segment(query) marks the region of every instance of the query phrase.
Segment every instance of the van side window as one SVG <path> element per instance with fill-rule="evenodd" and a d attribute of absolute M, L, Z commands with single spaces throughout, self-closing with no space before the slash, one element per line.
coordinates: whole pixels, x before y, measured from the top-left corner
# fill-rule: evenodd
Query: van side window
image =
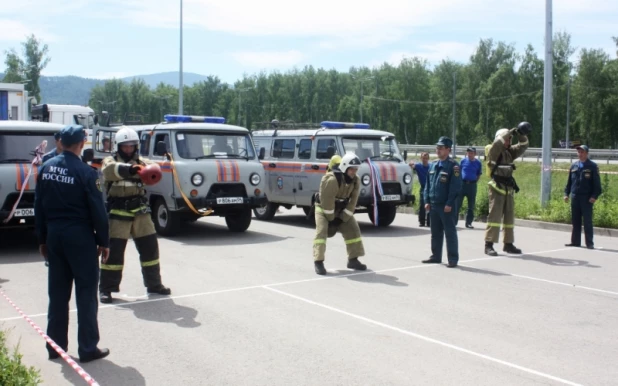
<path fill-rule="evenodd" d="M 311 157 L 312 141 L 311 139 L 302 139 L 300 142 L 298 154 L 298 158 L 301 159 L 310 159 Z"/>
<path fill-rule="evenodd" d="M 149 156 L 150 142 L 151 137 L 150 134 L 144 133 L 141 138 L 140 143 L 140 155 L 145 156 Z"/>
<path fill-rule="evenodd" d="M 317 145 L 316 155 L 316 159 L 331 159 L 332 155 L 337 154 L 337 147 L 336 143 L 334 139 L 319 139 Z"/>
<path fill-rule="evenodd" d="M 165 142 L 167 147 L 168 151 L 171 151 L 170 145 L 169 136 L 168 134 L 157 134 L 155 138 L 155 150 L 154 155 L 162 156 L 165 154 L 158 154 L 156 151 L 156 144 L 161 141 Z"/>
<path fill-rule="evenodd" d="M 274 141 L 272 152 L 272 157 L 279 158 L 287 158 L 289 159 L 294 158 L 295 152 L 295 147 L 296 141 L 293 139 L 278 139 Z"/>

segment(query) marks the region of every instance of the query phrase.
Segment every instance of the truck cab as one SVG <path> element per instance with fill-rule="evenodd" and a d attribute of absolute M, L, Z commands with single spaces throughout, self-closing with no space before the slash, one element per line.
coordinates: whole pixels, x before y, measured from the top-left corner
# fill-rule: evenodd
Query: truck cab
<path fill-rule="evenodd" d="M 245 232 L 251 224 L 251 210 L 266 203 L 264 175 L 264 170 L 255 151 L 255 147 L 249 132 L 246 128 L 225 124 L 225 118 L 181 115 L 165 115 L 164 122 L 152 125 L 126 126 L 138 131 L 140 138 L 139 155 L 156 162 L 160 165 L 163 177 L 156 185 L 147 187 L 147 195 L 152 208 L 153 219 L 157 233 L 167 236 L 176 234 L 181 222 L 193 221 L 206 216 L 217 216 L 224 217 L 229 230 L 235 232 Z M 103 159 L 115 153 L 113 136 L 121 127 L 96 127 L 94 137 L 94 158 Z M 106 142 L 110 143 L 111 147 L 104 147 Z"/>
<path fill-rule="evenodd" d="M 253 211 L 257 219 L 270 220 L 274 217 L 279 206 L 290 208 L 296 205 L 304 210 L 309 219 L 312 215 L 311 210 L 315 193 L 319 191 L 320 183 L 332 156 L 336 154 L 341 156 L 349 152 L 354 153 L 363 161 L 358 173 L 362 185 L 355 213 L 368 213 L 370 220 L 375 224 L 375 207 L 378 213 L 377 224 L 381 226 L 389 226 L 396 216 L 397 206 L 415 202 L 415 198 L 412 194 L 412 173 L 406 162 L 407 152 L 400 153 L 394 134 L 384 131 L 372 130 L 368 124 L 325 121 L 315 127 L 308 125 L 287 125 L 278 122 L 271 128 L 253 131 L 252 135 L 256 144 L 264 155 L 261 160 L 266 172 L 266 193 L 268 200 L 267 204 Z"/>

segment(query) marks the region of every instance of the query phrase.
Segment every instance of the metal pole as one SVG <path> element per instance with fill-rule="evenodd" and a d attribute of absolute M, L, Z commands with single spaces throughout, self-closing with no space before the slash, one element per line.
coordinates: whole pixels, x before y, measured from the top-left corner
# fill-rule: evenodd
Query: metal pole
<path fill-rule="evenodd" d="M 183 80 L 183 0 L 180 0 L 180 59 L 179 82 L 179 115 L 183 115 L 183 87 L 184 89 Z"/>
<path fill-rule="evenodd" d="M 361 80 L 360 89 L 361 94 L 360 97 L 360 102 L 359 106 L 360 114 L 360 121 L 362 124 L 363 120 L 363 110 L 362 106 L 363 98 L 363 80 Z"/>
<path fill-rule="evenodd" d="M 546 20 L 545 43 L 544 78 L 543 122 L 542 157 L 542 166 L 541 203 L 542 207 L 546 207 L 550 199 L 551 191 L 551 158 L 552 136 L 552 110 L 553 102 L 552 87 L 553 65 L 552 23 L 552 0 L 546 0 Z"/>
<path fill-rule="evenodd" d="M 238 120 L 238 126 L 242 125 L 241 124 L 241 92 L 240 88 L 238 92 L 239 98 L 238 115 L 237 122 Z"/>
<path fill-rule="evenodd" d="M 452 136 L 453 146 L 452 151 L 452 155 L 455 159 L 456 155 L 456 72 L 454 72 L 453 75 L 453 102 L 452 110 L 453 119 Z"/>
<path fill-rule="evenodd" d="M 568 149 L 570 148 L 569 143 L 569 137 L 570 117 L 570 92 L 571 82 L 570 73 L 569 76 L 569 80 L 567 86 L 567 102 L 566 123 L 566 144 L 565 148 Z"/>

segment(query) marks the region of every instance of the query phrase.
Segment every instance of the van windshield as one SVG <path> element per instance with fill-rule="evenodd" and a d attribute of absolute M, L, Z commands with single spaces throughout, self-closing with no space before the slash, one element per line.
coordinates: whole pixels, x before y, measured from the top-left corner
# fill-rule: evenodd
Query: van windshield
<path fill-rule="evenodd" d="M 28 163 L 33 161 L 35 148 L 39 146 L 45 140 L 47 140 L 47 146 L 44 153 L 46 153 L 56 148 L 54 133 L 38 133 L 34 134 L 30 133 L 12 133 L 2 132 L 0 135 L 0 163 L 21 163 L 19 162 Z"/>
<path fill-rule="evenodd" d="M 385 138 L 383 137 L 344 137 L 342 140 L 344 152 L 353 152 L 364 162 L 367 158 L 371 158 L 371 160 L 385 160 L 402 159 L 396 141 L 394 137 Z"/>
<path fill-rule="evenodd" d="M 246 134 L 199 132 L 184 132 L 180 131 L 176 133 L 176 145 L 179 156 L 186 159 L 199 158 L 214 158 L 219 156 L 233 158 L 240 158 L 255 159 L 255 151 L 250 136 Z"/>

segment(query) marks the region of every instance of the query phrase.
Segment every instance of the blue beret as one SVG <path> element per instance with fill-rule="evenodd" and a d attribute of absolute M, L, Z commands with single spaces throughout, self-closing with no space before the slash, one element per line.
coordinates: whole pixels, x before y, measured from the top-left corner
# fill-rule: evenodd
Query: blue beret
<path fill-rule="evenodd" d="M 56 132 L 54 135 L 54 139 L 57 140 L 59 140 L 61 137 L 61 132 Z"/>
<path fill-rule="evenodd" d="M 439 146 L 444 146 L 448 148 L 451 148 L 452 146 L 452 140 L 449 138 L 445 136 L 441 136 L 443 137 L 440 137 L 438 142 L 435 144 Z"/>
<path fill-rule="evenodd" d="M 85 136 L 86 138 L 86 133 L 83 126 L 79 125 L 68 125 L 62 129 L 61 134 L 61 140 L 64 146 L 70 146 L 84 141 Z"/>

